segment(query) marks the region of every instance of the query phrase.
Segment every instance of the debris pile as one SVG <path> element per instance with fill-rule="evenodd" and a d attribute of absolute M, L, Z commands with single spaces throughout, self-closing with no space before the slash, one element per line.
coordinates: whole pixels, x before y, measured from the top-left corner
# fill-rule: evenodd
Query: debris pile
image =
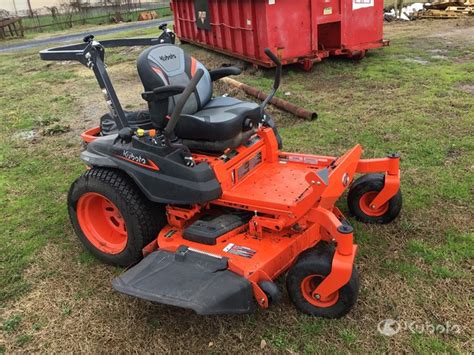
<path fill-rule="evenodd" d="M 156 19 L 160 17 L 159 16 L 156 11 L 150 11 L 146 12 L 141 12 L 139 15 L 137 20 L 139 21 L 143 21 Z"/>
<path fill-rule="evenodd" d="M 425 4 L 424 9 L 414 13 L 414 18 L 425 19 L 429 18 L 432 19 L 441 19 L 458 18 L 464 16 L 474 15 L 474 0 L 467 0 L 465 1 L 461 0 L 455 1 L 457 0 L 440 0 L 442 1 L 437 1 L 430 4 Z"/>
<path fill-rule="evenodd" d="M 442 19 L 457 18 L 464 16 L 474 15 L 474 0 L 436 0 L 432 3 L 414 3 L 399 9 L 397 9 L 392 6 L 385 9 L 384 17 L 385 21 L 390 22 L 394 20 L 402 20 L 409 21 L 419 19 Z"/>
<path fill-rule="evenodd" d="M 13 38 L 18 37 L 24 37 L 24 30 L 21 18 L 17 17 L 7 18 L 9 17 L 4 17 L 3 12 L 0 18 L 0 40 L 9 37 Z"/>
<path fill-rule="evenodd" d="M 396 20 L 401 20 L 408 21 L 412 20 L 415 13 L 424 9 L 425 3 L 414 3 L 399 9 L 397 9 L 392 6 L 385 8 L 384 18 L 386 22 L 390 22 Z"/>

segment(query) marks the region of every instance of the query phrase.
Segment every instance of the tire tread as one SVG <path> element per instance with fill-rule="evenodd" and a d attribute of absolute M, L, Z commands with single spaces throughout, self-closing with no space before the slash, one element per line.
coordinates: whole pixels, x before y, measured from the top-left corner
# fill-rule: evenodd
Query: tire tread
<path fill-rule="evenodd" d="M 90 251 L 98 258 L 106 263 L 122 266 L 127 266 L 141 259 L 142 248 L 153 241 L 159 231 L 166 223 L 166 219 L 163 206 L 152 202 L 148 200 L 130 177 L 120 170 L 107 168 L 92 168 L 81 175 L 72 185 L 69 191 L 68 198 L 69 213 L 71 222 L 79 238 L 85 246 Z M 127 222 L 128 233 L 132 233 L 128 223 L 133 223 L 133 236 L 129 235 L 129 239 L 125 250 L 118 254 L 113 255 L 104 253 L 94 247 L 87 239 L 80 228 L 76 216 L 77 190 L 93 191 L 98 186 L 102 186 L 102 189 L 111 189 L 113 194 L 118 195 L 119 200 L 125 205 L 126 211 L 131 217 L 132 221 Z"/>

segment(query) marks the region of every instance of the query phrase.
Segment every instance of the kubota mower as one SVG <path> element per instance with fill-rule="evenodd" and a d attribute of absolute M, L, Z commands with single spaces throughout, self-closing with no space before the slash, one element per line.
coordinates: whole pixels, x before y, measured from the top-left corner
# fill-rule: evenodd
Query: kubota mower
<path fill-rule="evenodd" d="M 240 74 L 239 68 L 229 67 L 209 70 L 179 47 L 159 39 L 132 39 L 97 42 L 89 35 L 83 44 L 50 49 L 40 52 L 43 60 L 76 60 L 93 70 L 110 109 L 110 113 L 102 117 L 100 127 L 91 129 L 82 135 L 88 146 L 80 155 L 89 169 L 71 185 L 68 197 L 69 214 L 75 231 L 86 248 L 103 262 L 131 267 L 113 281 L 113 287 L 120 292 L 147 300 L 192 309 L 200 314 L 248 313 L 258 306 L 264 308 L 279 300 L 281 292 L 274 280 L 285 274 L 288 294 L 297 308 L 307 314 L 331 318 L 344 316 L 355 303 L 359 288 L 358 274 L 353 264 L 357 249 L 354 243 L 353 228 L 334 204 L 347 188 L 349 210 L 358 220 L 369 223 L 389 223 L 400 213 L 402 201 L 400 189 L 399 158 L 395 153 L 381 159 L 361 159 L 362 149 L 358 144 L 340 157 L 289 153 L 281 150 L 281 140 L 273 121 L 265 111 L 265 107 L 278 88 L 281 75 L 281 62 L 268 48 L 264 51 L 277 67 L 273 91 L 261 105 L 228 97 L 213 97 L 212 83 L 222 77 Z M 138 72 L 145 90 L 141 97 L 148 103 L 149 111 L 127 112 L 123 110 L 107 73 L 104 63 L 105 46 L 153 45 L 141 53 L 138 59 Z M 356 174 L 366 174 L 356 180 Z"/>

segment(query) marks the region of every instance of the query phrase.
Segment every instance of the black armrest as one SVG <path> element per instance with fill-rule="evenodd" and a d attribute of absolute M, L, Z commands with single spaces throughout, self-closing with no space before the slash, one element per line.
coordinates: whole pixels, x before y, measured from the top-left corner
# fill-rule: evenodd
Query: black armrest
<path fill-rule="evenodd" d="M 212 70 L 209 73 L 212 81 L 215 81 L 224 77 L 226 77 L 232 75 L 237 75 L 241 74 L 242 70 L 240 68 L 231 66 L 232 67 L 224 67 Z"/>
<path fill-rule="evenodd" d="M 147 101 L 150 102 L 166 99 L 170 97 L 175 95 L 180 94 L 184 91 L 186 87 L 185 86 L 177 85 L 172 85 L 168 86 L 165 86 L 156 88 L 152 91 L 147 91 L 143 93 L 142 94 L 142 98 Z"/>

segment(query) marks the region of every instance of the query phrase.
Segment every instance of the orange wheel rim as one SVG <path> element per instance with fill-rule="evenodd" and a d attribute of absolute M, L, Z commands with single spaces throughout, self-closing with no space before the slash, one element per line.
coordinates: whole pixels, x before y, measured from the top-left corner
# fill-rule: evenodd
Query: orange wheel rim
<path fill-rule="evenodd" d="M 77 216 L 80 227 L 86 237 L 93 246 L 102 252 L 109 254 L 117 254 L 123 251 L 127 245 L 128 237 L 125 221 L 121 213 L 114 203 L 102 195 L 94 192 L 89 192 L 80 197 L 77 204 Z"/>
<path fill-rule="evenodd" d="M 304 297 L 309 303 L 317 307 L 324 308 L 330 307 L 334 305 L 338 301 L 339 297 L 339 292 L 337 291 L 324 299 L 317 299 L 313 297 L 313 293 L 317 286 L 322 282 L 325 277 L 320 275 L 310 275 L 303 279 L 301 283 L 301 290 Z"/>
<path fill-rule="evenodd" d="M 376 208 L 371 208 L 371 204 L 374 199 L 375 199 L 379 192 L 375 191 L 370 191 L 372 192 L 367 192 L 363 195 L 361 197 L 359 201 L 359 206 L 362 212 L 368 216 L 376 217 L 381 216 L 387 212 L 389 207 L 389 206 L 388 202 L 387 202 L 380 206 Z"/>

